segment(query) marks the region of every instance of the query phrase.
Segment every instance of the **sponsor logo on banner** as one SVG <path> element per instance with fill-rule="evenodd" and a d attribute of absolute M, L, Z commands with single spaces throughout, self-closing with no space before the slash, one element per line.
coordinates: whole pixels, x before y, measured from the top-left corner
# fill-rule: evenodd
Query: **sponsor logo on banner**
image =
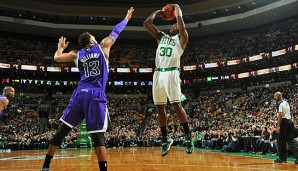
<path fill-rule="evenodd" d="M 267 69 L 257 70 L 257 75 L 259 75 L 268 74 L 270 71 L 268 67 Z"/>
<path fill-rule="evenodd" d="M 272 52 L 272 57 L 279 56 L 285 54 L 286 54 L 286 49 L 281 49 L 283 50 L 280 50 Z"/>
<path fill-rule="evenodd" d="M 204 64 L 205 66 L 205 68 L 211 68 L 218 67 L 218 63 L 208 63 Z"/>
<path fill-rule="evenodd" d="M 71 72 L 79 72 L 79 69 L 76 67 L 71 67 Z"/>
<path fill-rule="evenodd" d="M 117 72 L 122 73 L 130 73 L 130 68 L 117 68 Z"/>
<path fill-rule="evenodd" d="M 152 68 L 139 68 L 139 73 L 151 73 L 152 72 Z"/>
<path fill-rule="evenodd" d="M 10 64 L 2 63 L 0 63 L 0 68 L 10 68 Z"/>
<path fill-rule="evenodd" d="M 186 71 L 192 70 L 196 70 L 196 65 L 191 65 L 193 66 L 183 66 L 183 70 Z"/>
<path fill-rule="evenodd" d="M 47 71 L 50 72 L 61 72 L 61 68 L 59 67 L 47 67 Z"/>
<path fill-rule="evenodd" d="M 35 70 L 33 71 L 37 70 L 37 66 L 29 65 L 21 65 L 21 69 L 24 70 Z"/>
<path fill-rule="evenodd" d="M 254 55 L 256 56 L 249 57 L 249 61 L 251 62 L 252 61 L 261 60 L 262 59 L 262 55 Z"/>
<path fill-rule="evenodd" d="M 246 73 L 242 73 L 238 74 L 238 78 L 244 78 L 249 77 L 249 72 L 244 72 Z"/>
<path fill-rule="evenodd" d="M 286 65 L 278 67 L 278 71 L 284 71 L 291 70 L 291 65 Z"/>
<path fill-rule="evenodd" d="M 235 65 L 240 64 L 240 60 L 229 60 L 231 61 L 227 61 L 227 65 L 230 66 L 231 65 Z"/>

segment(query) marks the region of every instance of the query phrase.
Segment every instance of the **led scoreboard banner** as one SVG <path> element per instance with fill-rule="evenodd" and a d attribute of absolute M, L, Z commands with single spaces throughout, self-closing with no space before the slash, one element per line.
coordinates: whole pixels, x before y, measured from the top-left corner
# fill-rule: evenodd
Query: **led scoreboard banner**
<path fill-rule="evenodd" d="M 9 64 L 4 63 L 0 63 L 0 68 L 11 68 L 11 65 Z"/>
<path fill-rule="evenodd" d="M 24 70 L 29 70 L 36 71 L 37 70 L 37 66 L 31 65 L 21 65 L 21 69 Z"/>

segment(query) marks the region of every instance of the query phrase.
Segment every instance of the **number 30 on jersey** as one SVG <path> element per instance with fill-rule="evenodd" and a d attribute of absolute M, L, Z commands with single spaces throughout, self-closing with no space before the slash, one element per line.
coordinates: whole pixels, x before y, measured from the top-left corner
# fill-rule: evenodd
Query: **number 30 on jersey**
<path fill-rule="evenodd" d="M 172 55 L 172 51 L 173 51 L 171 47 L 160 47 L 160 54 L 158 54 L 162 57 L 166 57 L 164 56 L 168 57 L 171 57 Z"/>

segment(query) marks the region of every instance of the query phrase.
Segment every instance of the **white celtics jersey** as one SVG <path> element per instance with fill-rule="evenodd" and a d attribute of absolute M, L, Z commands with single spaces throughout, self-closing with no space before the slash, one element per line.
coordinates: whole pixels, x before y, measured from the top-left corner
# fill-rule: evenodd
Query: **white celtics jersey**
<path fill-rule="evenodd" d="M 178 34 L 172 37 L 168 35 L 164 35 L 161 39 L 158 46 L 156 53 L 156 58 L 155 60 L 156 68 L 165 68 L 176 67 L 180 67 L 180 58 L 182 55 L 184 51 L 181 45 L 179 36 Z"/>

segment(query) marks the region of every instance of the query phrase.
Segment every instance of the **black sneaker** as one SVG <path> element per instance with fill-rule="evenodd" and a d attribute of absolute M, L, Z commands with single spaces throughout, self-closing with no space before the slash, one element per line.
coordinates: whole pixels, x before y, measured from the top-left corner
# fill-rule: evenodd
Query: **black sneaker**
<path fill-rule="evenodd" d="M 286 163 L 286 161 L 278 159 L 274 160 L 274 163 Z"/>
<path fill-rule="evenodd" d="M 41 168 L 40 171 L 50 171 L 50 168 Z"/>
<path fill-rule="evenodd" d="M 191 134 L 190 133 L 185 136 L 186 150 L 187 154 L 191 154 L 194 150 L 194 147 Z"/>
<path fill-rule="evenodd" d="M 169 152 L 170 148 L 173 143 L 173 139 L 172 139 L 168 137 L 167 138 L 167 142 L 163 143 L 162 144 L 162 155 L 163 157 Z"/>

